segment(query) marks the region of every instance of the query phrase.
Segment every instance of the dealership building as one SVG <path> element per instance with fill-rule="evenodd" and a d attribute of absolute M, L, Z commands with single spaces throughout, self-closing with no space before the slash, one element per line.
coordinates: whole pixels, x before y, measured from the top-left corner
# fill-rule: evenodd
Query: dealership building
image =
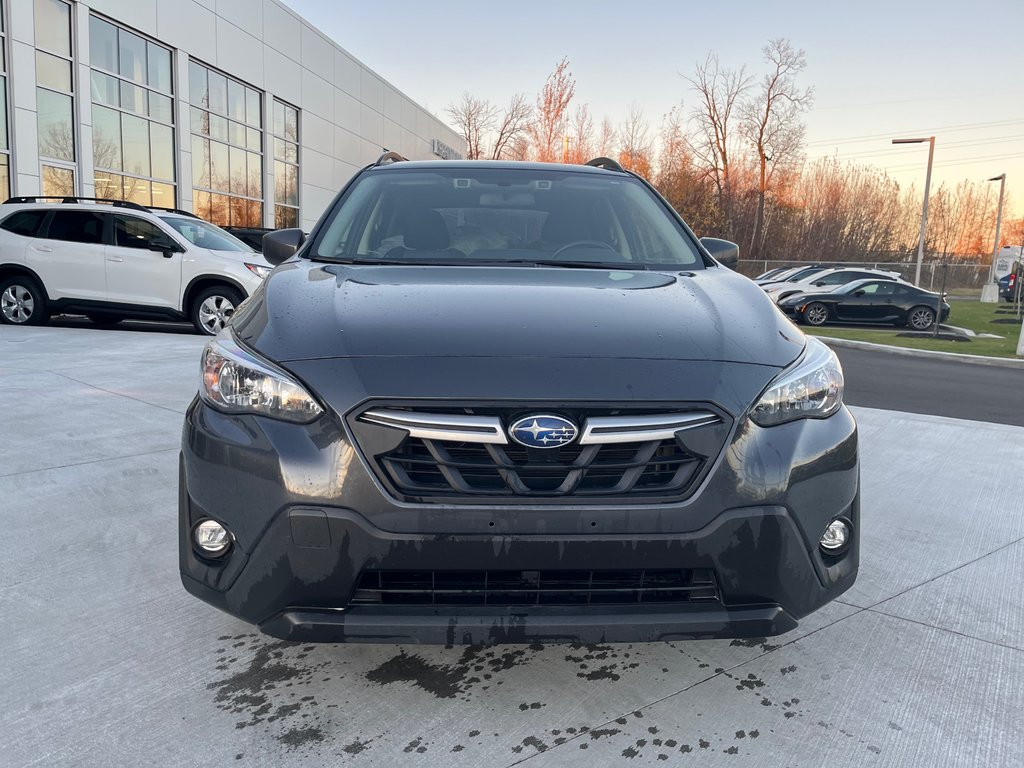
<path fill-rule="evenodd" d="M 461 136 L 357 60 L 281 2 L 271 0 L 0 0 L 0 198 L 43 194 L 128 199 L 143 205 L 187 209 L 220 225 L 310 228 L 352 173 L 390 149 L 413 159 L 461 156 L 465 146 Z"/>

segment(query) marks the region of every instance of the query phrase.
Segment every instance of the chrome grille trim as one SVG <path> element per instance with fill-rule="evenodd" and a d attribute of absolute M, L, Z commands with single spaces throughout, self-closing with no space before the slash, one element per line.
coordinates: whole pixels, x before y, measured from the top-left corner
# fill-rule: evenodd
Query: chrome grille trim
<path fill-rule="evenodd" d="M 386 409 L 373 409 L 365 412 L 359 417 L 360 421 L 405 430 L 411 437 L 432 440 L 507 445 L 508 441 L 499 419 L 495 417 L 447 414 L 436 414 Z"/>
<path fill-rule="evenodd" d="M 587 418 L 578 444 L 586 445 L 624 443 L 671 439 L 680 431 L 714 424 L 722 421 L 718 415 L 705 411 L 696 411 L 683 413 L 633 416 L 594 417 Z"/>

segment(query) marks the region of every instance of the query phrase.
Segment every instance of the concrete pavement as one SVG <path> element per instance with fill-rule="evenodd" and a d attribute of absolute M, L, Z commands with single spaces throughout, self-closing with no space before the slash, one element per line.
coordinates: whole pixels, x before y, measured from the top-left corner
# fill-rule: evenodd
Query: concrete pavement
<path fill-rule="evenodd" d="M 176 460 L 182 413 L 195 390 L 201 337 L 78 328 L 0 329 L 0 487 L 6 534 L 0 541 L 0 620 L 4 629 L 0 691 L 0 765 L 97 766 L 349 765 L 364 766 L 784 765 L 795 766 L 1018 766 L 1024 763 L 1024 602 L 1018 588 L 1024 576 L 1024 428 L 855 407 L 861 428 L 864 482 L 862 568 L 856 587 L 786 636 L 758 641 L 707 641 L 638 645 L 460 648 L 281 644 L 188 596 L 178 582 L 176 554 Z"/>

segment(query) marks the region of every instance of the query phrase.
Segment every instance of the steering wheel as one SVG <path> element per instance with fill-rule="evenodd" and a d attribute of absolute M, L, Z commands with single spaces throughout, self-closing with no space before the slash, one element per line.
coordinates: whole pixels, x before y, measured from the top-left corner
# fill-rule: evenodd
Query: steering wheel
<path fill-rule="evenodd" d="M 620 258 L 616 259 L 621 261 L 620 254 L 610 244 L 601 241 L 585 240 L 579 240 L 567 244 L 559 248 L 553 253 L 551 259 L 556 260 L 562 258 L 562 254 L 573 249 L 582 248 L 597 248 L 610 251 Z"/>

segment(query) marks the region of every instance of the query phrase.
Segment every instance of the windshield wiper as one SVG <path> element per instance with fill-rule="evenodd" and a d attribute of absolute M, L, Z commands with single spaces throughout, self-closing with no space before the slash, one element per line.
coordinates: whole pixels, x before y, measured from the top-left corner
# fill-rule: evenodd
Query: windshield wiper
<path fill-rule="evenodd" d="M 325 258 L 314 260 L 343 265 L 384 265 L 407 266 L 497 266 L 579 268 L 609 270 L 645 271 L 651 268 L 645 265 L 638 265 L 592 261 L 529 259 L 519 259 L 505 260 L 501 259 L 485 260 L 466 259 L 437 261 L 427 260 L 422 261 L 364 258 L 343 259 Z"/>
<path fill-rule="evenodd" d="M 503 260 L 492 262 L 498 265 L 508 265 L 569 268 L 580 268 L 610 270 L 645 271 L 649 270 L 648 265 L 640 265 L 611 262 L 543 259 L 517 259 L 513 260 Z"/>

